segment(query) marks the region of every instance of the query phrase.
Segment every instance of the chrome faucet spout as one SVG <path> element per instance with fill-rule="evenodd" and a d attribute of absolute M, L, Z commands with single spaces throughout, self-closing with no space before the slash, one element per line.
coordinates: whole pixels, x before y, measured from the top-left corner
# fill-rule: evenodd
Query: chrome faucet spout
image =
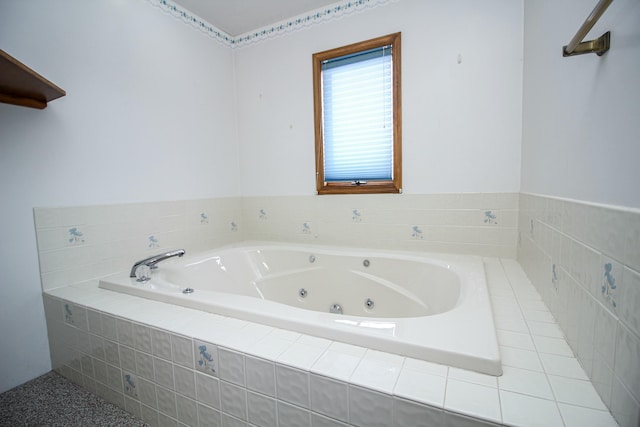
<path fill-rule="evenodd" d="M 130 277 L 136 277 L 136 270 L 140 265 L 145 265 L 152 269 L 157 268 L 156 264 L 162 261 L 176 256 L 181 257 L 185 254 L 185 250 L 183 249 L 176 250 L 153 256 L 139 261 L 134 264 L 132 268 L 130 273 Z"/>

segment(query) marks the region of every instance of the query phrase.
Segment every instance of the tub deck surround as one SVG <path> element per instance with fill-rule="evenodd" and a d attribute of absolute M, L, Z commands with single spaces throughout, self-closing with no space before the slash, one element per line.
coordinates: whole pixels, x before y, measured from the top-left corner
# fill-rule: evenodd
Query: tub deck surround
<path fill-rule="evenodd" d="M 161 264 L 148 282 L 139 282 L 125 274 L 116 274 L 100 279 L 100 287 L 111 290 L 245 320 L 373 349 L 493 375 L 502 375 L 502 369 L 482 260 L 477 257 L 396 252 L 263 242 L 247 242 L 184 257 Z M 332 304 L 339 304 L 344 314 L 329 313 Z M 182 293 L 188 287 L 193 293 Z"/>
<path fill-rule="evenodd" d="M 615 422 L 597 395 L 582 368 L 570 351 L 557 324 L 516 261 L 486 258 L 484 262 L 504 369 L 503 376 L 497 377 L 324 339 L 250 322 L 101 289 L 96 281 L 45 291 L 45 306 L 54 368 L 66 376 L 152 424 L 217 425 L 231 423 L 254 425 L 379 425 L 392 426 L 425 425 L 440 427 L 476 425 L 545 426 L 616 426 Z"/>

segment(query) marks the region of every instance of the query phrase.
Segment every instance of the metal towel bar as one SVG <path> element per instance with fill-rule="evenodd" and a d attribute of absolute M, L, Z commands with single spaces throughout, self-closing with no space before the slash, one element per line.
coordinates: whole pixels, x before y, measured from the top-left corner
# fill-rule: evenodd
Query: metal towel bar
<path fill-rule="evenodd" d="M 582 41 L 587 34 L 606 10 L 613 0 L 600 0 L 592 12 L 582 25 L 568 45 L 563 46 L 563 57 L 591 53 L 595 53 L 601 57 L 610 47 L 610 32 L 608 31 L 600 37 L 596 39 L 584 42 Z"/>

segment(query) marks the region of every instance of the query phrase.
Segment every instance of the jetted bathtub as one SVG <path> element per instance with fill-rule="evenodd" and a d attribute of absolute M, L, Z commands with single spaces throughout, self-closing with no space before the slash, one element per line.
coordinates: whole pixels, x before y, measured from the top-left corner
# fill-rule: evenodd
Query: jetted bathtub
<path fill-rule="evenodd" d="M 100 287 L 107 289 L 232 317 L 369 348 L 493 375 L 503 374 L 482 259 L 478 257 L 370 250 L 264 242 L 248 242 L 160 262 L 148 281 L 140 282 L 124 273 L 107 276 L 100 281 Z"/>

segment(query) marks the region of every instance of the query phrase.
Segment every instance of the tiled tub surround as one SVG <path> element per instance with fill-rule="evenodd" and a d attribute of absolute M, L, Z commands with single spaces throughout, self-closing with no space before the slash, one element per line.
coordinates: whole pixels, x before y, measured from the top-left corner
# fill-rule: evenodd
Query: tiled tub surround
<path fill-rule="evenodd" d="M 518 193 L 463 193 L 461 194 L 321 196 L 244 197 L 113 205 L 48 208 L 35 208 L 34 213 L 42 282 L 45 290 L 98 278 L 115 272 L 129 270 L 134 261 L 166 250 L 184 248 L 191 253 L 243 240 L 264 240 L 418 251 L 440 252 L 516 258 Z"/>
<path fill-rule="evenodd" d="M 518 259 L 524 270 L 543 298 L 551 313 L 558 321 L 568 343 L 600 396 L 622 426 L 636 427 L 640 425 L 640 211 L 578 202 L 570 200 L 527 194 L 520 194 L 519 244 Z"/>
<path fill-rule="evenodd" d="M 407 252 L 268 242 L 244 242 L 191 255 L 163 263 L 144 283 L 130 277 L 130 271 L 100 278 L 100 288 L 245 320 L 387 352 L 495 375 L 503 373 L 482 260 L 478 257 L 471 256 Z M 330 314 L 330 307 L 338 305 L 341 316 Z"/>
<path fill-rule="evenodd" d="M 284 241 L 385 249 L 463 254 L 515 258 L 516 254 L 518 193 L 457 193 L 453 194 L 414 194 L 258 197 L 243 197 L 243 229 L 246 240 Z"/>
<path fill-rule="evenodd" d="M 504 376 L 495 377 L 375 351 L 181 307 L 99 289 L 96 281 L 45 291 L 45 305 L 53 365 L 59 372 L 154 425 L 330 426 L 351 425 L 374 426 L 463 426 L 480 425 L 609 426 L 615 423 L 571 351 L 553 317 L 516 261 L 506 259 L 485 258 L 485 265 L 503 361 Z"/>
<path fill-rule="evenodd" d="M 195 252 L 241 240 L 242 236 L 238 226 L 242 216 L 242 198 L 218 198 L 197 200 L 128 204 L 48 208 L 34 208 L 34 214 L 42 285 L 44 290 L 92 280 L 114 272 L 128 270 L 136 260 L 179 247 Z"/>

